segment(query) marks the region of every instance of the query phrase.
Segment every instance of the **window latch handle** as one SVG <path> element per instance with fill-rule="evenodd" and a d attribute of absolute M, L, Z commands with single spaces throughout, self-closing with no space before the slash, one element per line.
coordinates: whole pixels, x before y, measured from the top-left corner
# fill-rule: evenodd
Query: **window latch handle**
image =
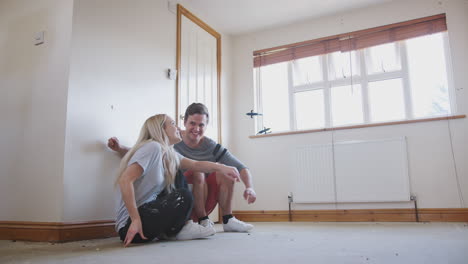
<path fill-rule="evenodd" d="M 262 116 L 262 114 L 260 113 L 253 112 L 253 110 L 252 110 L 249 112 L 245 114 L 249 116 L 252 118 L 255 116 Z"/>

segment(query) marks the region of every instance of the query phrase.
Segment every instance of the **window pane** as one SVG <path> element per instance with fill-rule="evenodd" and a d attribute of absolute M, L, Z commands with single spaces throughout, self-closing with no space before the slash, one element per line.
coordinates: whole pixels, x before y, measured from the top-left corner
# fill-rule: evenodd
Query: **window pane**
<path fill-rule="evenodd" d="M 368 74 L 388 72 L 394 71 L 401 70 L 399 46 L 397 43 L 390 43 L 371 47 L 366 49 L 367 67 Z"/>
<path fill-rule="evenodd" d="M 294 94 L 295 98 L 295 108 L 297 129 L 304 129 L 323 128 L 325 125 L 324 102 L 324 97 L 323 90 L 316 90 L 303 92 L 299 92 Z"/>
<path fill-rule="evenodd" d="M 409 67 L 410 85 L 412 93 L 412 99 L 414 114 L 415 117 L 425 117 L 439 115 L 445 115 L 451 113 L 448 91 L 448 86 L 443 39 L 443 33 L 431 35 L 407 40 L 408 61 Z"/>
<path fill-rule="evenodd" d="M 289 120 L 289 111 L 288 78 L 287 62 L 283 62 L 262 67 L 259 69 L 262 106 L 263 116 L 263 126 L 270 128 L 272 132 L 284 131 L 290 129 Z"/>
<path fill-rule="evenodd" d="M 293 82 L 295 86 L 299 85 L 310 84 L 310 83 L 322 81 L 323 79 L 322 69 L 319 56 L 313 56 L 315 57 L 310 57 L 299 59 L 293 61 Z"/>
<path fill-rule="evenodd" d="M 361 84 L 334 87 L 331 88 L 332 126 L 340 126 L 359 123 L 363 123 L 362 97 L 361 88 Z"/>
<path fill-rule="evenodd" d="M 405 119 L 404 98 L 403 92 L 402 79 L 392 79 L 383 81 L 369 82 L 369 87 L 368 91 L 369 97 L 370 112 L 371 122 L 379 122 Z"/>
<path fill-rule="evenodd" d="M 352 51 L 350 52 L 336 52 L 328 54 L 329 68 L 329 80 L 332 80 L 348 78 L 352 75 L 353 76 L 360 76 L 360 68 L 357 56 L 358 55 L 356 51 Z"/>

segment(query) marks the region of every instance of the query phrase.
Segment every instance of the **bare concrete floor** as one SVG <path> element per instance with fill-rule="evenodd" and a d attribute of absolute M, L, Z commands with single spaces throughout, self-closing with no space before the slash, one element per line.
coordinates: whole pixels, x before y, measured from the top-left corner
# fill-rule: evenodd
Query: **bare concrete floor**
<path fill-rule="evenodd" d="M 160 241 L 124 248 L 118 238 L 114 238 L 54 244 L 49 243 L 0 241 L 0 263 L 146 263 L 234 263 L 238 264 L 253 263 L 283 264 L 304 263 L 415 263 L 453 263 L 468 264 L 468 223 L 303 223 L 295 222 L 293 223 L 254 223 L 256 228 L 250 233 L 223 233 L 220 225 L 215 226 L 220 232 L 210 238 L 191 241 Z"/>

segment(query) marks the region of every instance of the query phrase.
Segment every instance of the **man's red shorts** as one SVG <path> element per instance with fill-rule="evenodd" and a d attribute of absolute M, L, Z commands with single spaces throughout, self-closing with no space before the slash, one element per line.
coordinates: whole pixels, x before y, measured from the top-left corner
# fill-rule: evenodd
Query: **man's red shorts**
<path fill-rule="evenodd" d="M 205 209 L 208 216 L 215 208 L 218 202 L 219 192 L 219 187 L 216 180 L 216 172 L 214 172 L 206 176 L 205 180 L 208 188 L 208 192 L 207 197 L 205 204 Z M 184 175 L 188 184 L 193 184 L 193 172 L 191 171 L 185 171 Z M 193 209 L 191 218 L 194 222 L 198 222 L 198 218 Z"/>

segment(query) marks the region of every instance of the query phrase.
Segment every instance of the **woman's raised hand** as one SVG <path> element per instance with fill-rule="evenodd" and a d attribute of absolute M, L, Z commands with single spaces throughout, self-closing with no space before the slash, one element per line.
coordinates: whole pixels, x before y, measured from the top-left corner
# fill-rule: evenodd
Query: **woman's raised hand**
<path fill-rule="evenodd" d="M 229 179 L 235 181 L 240 181 L 240 175 L 238 171 L 235 167 L 227 166 L 222 164 L 218 164 L 220 165 L 220 169 L 219 172 Z"/>
<path fill-rule="evenodd" d="M 118 152 L 120 151 L 120 144 L 118 138 L 114 137 L 112 137 L 108 139 L 108 141 L 107 146 L 111 149 Z"/>

